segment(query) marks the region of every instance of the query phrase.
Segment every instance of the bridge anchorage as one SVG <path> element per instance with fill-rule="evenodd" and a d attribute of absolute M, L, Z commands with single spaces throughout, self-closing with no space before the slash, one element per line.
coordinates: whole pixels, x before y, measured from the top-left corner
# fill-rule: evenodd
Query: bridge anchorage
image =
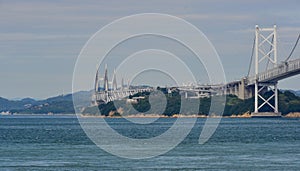
<path fill-rule="evenodd" d="M 278 109 L 278 81 L 295 75 L 300 74 L 300 59 L 289 60 L 300 38 L 300 34 L 291 53 L 284 62 L 279 63 L 277 59 L 277 29 L 275 24 L 273 28 L 259 28 L 256 24 L 255 31 L 255 37 L 253 45 L 253 51 L 249 68 L 248 75 L 239 80 L 230 82 L 225 84 L 197 85 L 190 85 L 170 88 L 167 92 L 178 91 L 178 90 L 187 98 L 199 98 L 220 95 L 234 94 L 241 99 L 248 99 L 254 97 L 254 110 L 251 114 L 252 117 L 281 117 L 281 114 Z M 105 71 L 104 78 L 100 78 L 98 75 L 99 67 L 97 71 L 95 81 L 95 92 L 93 96 L 93 104 L 95 105 L 104 104 L 115 100 L 122 99 L 140 92 L 150 92 L 154 91 L 154 87 L 146 87 L 125 85 L 123 79 L 121 87 L 117 87 L 116 74 L 114 71 L 112 82 L 108 82 L 108 75 L 107 66 L 105 66 Z M 255 71 L 254 75 L 250 75 L 250 70 L 252 66 L 252 60 L 253 54 L 255 57 L 255 65 L 254 67 Z M 103 88 L 99 86 L 101 81 L 103 82 Z M 262 96 L 268 91 L 269 96 Z"/>

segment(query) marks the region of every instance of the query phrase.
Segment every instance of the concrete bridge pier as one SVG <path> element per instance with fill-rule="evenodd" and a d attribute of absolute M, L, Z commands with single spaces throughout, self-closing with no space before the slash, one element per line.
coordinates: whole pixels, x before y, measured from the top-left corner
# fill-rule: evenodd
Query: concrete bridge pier
<path fill-rule="evenodd" d="M 247 86 L 247 80 L 246 78 L 242 78 L 238 85 L 238 94 L 237 96 L 241 99 L 246 100 L 244 99 L 248 99 L 254 96 L 254 86 Z"/>
<path fill-rule="evenodd" d="M 254 96 L 254 85 L 247 85 L 247 78 L 244 78 L 240 80 L 242 81 L 238 81 L 230 83 L 226 85 L 226 93 L 224 94 L 232 94 L 238 96 L 238 98 L 243 100 L 248 99 Z"/>

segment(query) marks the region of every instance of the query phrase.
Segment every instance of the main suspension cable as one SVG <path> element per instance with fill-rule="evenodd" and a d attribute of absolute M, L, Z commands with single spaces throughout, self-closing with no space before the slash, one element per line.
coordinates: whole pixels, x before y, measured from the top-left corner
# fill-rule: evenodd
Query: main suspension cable
<path fill-rule="evenodd" d="M 287 62 L 292 55 L 295 49 L 296 48 L 300 38 L 300 34 L 299 34 L 295 44 L 292 50 L 287 58 L 284 62 Z"/>
<path fill-rule="evenodd" d="M 254 53 L 255 41 L 256 37 L 255 39 L 255 35 L 254 37 L 252 49 L 250 61 L 248 71 L 247 77 L 249 77 L 249 76 L 251 69 L 252 62 Z"/>

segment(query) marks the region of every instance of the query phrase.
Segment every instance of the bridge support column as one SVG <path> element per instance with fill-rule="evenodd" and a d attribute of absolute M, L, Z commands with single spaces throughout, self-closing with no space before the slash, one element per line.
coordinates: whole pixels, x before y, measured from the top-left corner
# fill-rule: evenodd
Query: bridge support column
<path fill-rule="evenodd" d="M 255 85 L 255 109 L 254 113 L 251 114 L 252 117 L 281 117 L 281 113 L 278 110 L 278 93 L 277 82 L 275 83 L 263 83 L 265 84 L 257 83 Z M 268 96 L 269 97 L 265 97 L 262 95 L 269 90 L 272 90 L 269 92 L 273 93 Z M 267 106 L 267 108 L 263 109 L 264 106 Z M 271 111 L 267 109 L 271 107 Z M 260 110 L 264 109 L 263 110 L 263 111 Z M 268 112 L 265 111 L 268 110 Z"/>
<path fill-rule="evenodd" d="M 255 106 L 254 113 L 258 113 L 258 83 L 256 80 L 255 87 Z"/>
<path fill-rule="evenodd" d="M 275 113 L 279 113 L 278 108 L 278 88 L 277 84 L 278 83 L 274 84 L 274 92 L 275 90 L 274 94 L 275 92 L 275 98 L 274 96 L 275 100 Z"/>

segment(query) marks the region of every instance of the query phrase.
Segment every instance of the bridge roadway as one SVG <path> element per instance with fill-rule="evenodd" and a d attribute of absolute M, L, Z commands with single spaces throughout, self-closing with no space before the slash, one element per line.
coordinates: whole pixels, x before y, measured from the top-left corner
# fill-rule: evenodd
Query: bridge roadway
<path fill-rule="evenodd" d="M 296 75 L 300 73 L 300 59 L 295 59 L 297 60 L 294 60 L 278 64 L 278 66 L 261 73 L 258 74 L 258 82 L 262 83 L 271 82 L 276 82 L 283 79 Z M 256 84 L 255 83 L 256 79 L 256 75 L 252 77 L 248 78 L 248 85 Z"/>
<path fill-rule="evenodd" d="M 300 74 L 300 59 L 290 61 L 279 64 L 275 67 L 264 72 L 259 73 L 257 76 L 247 77 L 245 77 L 240 80 L 227 83 L 226 86 L 225 94 L 233 94 L 237 96 L 241 99 L 247 99 L 253 97 L 255 92 L 254 87 L 256 81 L 263 84 L 266 83 L 275 83 L 283 79 L 294 76 L 298 74 Z"/>
<path fill-rule="evenodd" d="M 126 89 L 120 90 L 122 89 L 117 90 L 99 91 L 96 92 L 94 96 L 95 102 L 98 103 L 108 103 L 108 102 L 120 99 L 122 99 L 131 95 L 133 95 L 142 92 L 152 92 L 153 90 L 154 89 L 149 87 L 147 88 L 140 88 Z"/>

